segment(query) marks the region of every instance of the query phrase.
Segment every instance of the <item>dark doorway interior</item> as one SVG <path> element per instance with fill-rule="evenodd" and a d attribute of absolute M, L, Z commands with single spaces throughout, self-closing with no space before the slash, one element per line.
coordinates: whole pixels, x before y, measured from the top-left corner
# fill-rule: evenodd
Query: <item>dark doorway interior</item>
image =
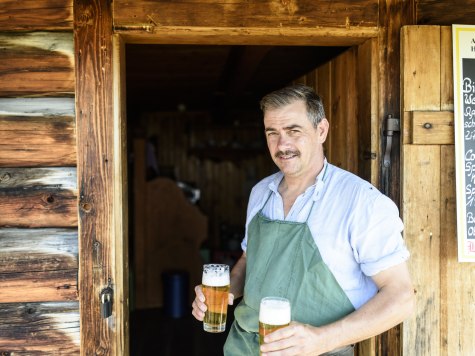
<path fill-rule="evenodd" d="M 233 264 L 241 254 L 240 243 L 244 235 L 245 215 L 248 195 L 252 186 L 275 169 L 266 151 L 258 102 L 263 95 L 290 83 L 347 49 L 338 47 L 244 46 L 153 45 L 126 45 L 127 122 L 128 134 L 129 235 L 131 322 L 131 355 L 221 355 L 226 334 L 207 334 L 191 315 L 191 301 L 194 296 L 193 287 L 200 282 L 202 264 L 211 262 Z M 169 317 L 164 299 L 163 276 L 174 271 L 186 272 L 187 290 L 181 316 Z M 228 323 L 233 322 L 231 307 Z"/>

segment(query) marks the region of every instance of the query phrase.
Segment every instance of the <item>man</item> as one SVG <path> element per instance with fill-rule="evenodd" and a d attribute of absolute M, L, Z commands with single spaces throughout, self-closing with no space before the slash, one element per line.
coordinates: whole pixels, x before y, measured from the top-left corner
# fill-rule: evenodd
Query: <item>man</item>
<path fill-rule="evenodd" d="M 246 234 L 242 244 L 244 253 L 232 270 L 230 305 L 235 297 L 244 297 L 236 308 L 235 317 L 224 348 L 224 355 L 259 355 L 258 333 L 258 316 L 260 299 L 266 296 L 278 296 L 290 299 L 292 306 L 292 321 L 290 325 L 267 335 L 260 349 L 263 355 L 353 355 L 352 344 L 383 332 L 399 323 L 412 313 L 414 306 L 414 295 L 411 279 L 405 262 L 409 255 L 401 236 L 403 226 L 394 203 L 367 182 L 352 174 L 334 166 L 326 161 L 323 147 L 329 128 L 321 100 L 311 88 L 301 85 L 294 85 L 269 94 L 261 100 L 268 150 L 280 171 L 258 183 L 251 192 L 247 213 Z M 202 321 L 206 308 L 201 288 L 197 285 L 192 314 Z"/>

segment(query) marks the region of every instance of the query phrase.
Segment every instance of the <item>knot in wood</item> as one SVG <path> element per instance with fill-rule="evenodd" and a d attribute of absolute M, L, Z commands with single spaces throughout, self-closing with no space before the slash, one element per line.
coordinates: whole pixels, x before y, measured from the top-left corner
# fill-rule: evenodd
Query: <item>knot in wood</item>
<path fill-rule="evenodd" d="M 0 183 L 7 182 L 11 177 L 10 173 L 7 172 L 3 174 L 0 177 Z"/>

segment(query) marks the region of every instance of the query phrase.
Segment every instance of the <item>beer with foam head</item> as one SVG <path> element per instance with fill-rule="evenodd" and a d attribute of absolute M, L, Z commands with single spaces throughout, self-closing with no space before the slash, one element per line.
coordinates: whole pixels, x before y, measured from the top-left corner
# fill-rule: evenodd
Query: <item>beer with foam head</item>
<path fill-rule="evenodd" d="M 259 342 L 261 346 L 264 342 L 264 337 L 269 334 L 279 329 L 289 325 L 291 320 L 291 309 L 290 302 L 288 299 L 277 297 L 266 297 L 261 300 L 259 312 Z"/>
<path fill-rule="evenodd" d="M 207 264 L 203 266 L 202 289 L 203 293 L 205 296 L 205 303 L 207 307 L 203 322 L 203 327 L 205 331 L 214 333 L 223 332 L 225 331 L 230 283 L 229 266 L 221 264 Z"/>

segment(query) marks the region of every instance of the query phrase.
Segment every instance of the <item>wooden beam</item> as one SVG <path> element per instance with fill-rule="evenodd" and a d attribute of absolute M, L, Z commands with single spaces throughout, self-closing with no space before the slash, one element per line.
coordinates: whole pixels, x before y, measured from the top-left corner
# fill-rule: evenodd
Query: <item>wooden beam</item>
<path fill-rule="evenodd" d="M 475 17 L 475 0 L 453 1 L 427 0 L 417 0 L 417 24 L 426 25 L 441 25 L 464 24 L 472 25 Z"/>
<path fill-rule="evenodd" d="M 224 45 L 269 45 L 330 46 L 348 46 L 359 45 L 369 38 L 377 37 L 379 32 L 378 27 L 291 27 L 216 27 L 168 26 L 155 27 L 147 25 L 141 26 L 114 26 L 114 32 L 123 36 L 124 40 L 129 43 L 148 44 L 190 44 L 213 45 L 217 44 Z"/>
<path fill-rule="evenodd" d="M 55 354 L 79 354 L 79 341 L 80 337 L 79 322 L 79 307 L 78 302 L 50 302 L 46 303 L 10 303 L 2 304 L 0 311 L 0 320 L 9 322 L 4 322 L 0 323 L 0 349 L 2 354 L 8 355 L 12 354 L 16 355 Z"/>
<path fill-rule="evenodd" d="M 76 172 L 75 168 L 0 168 L 0 222 L 0 226 L 33 227 L 68 227 L 77 226 L 77 205 Z"/>
<path fill-rule="evenodd" d="M 72 34 L 61 32 L 33 32 L 31 33 L 14 33 L 8 34 L 4 33 L 0 35 L 0 96 L 23 96 L 35 94 L 50 95 L 74 95 L 74 66 Z"/>
<path fill-rule="evenodd" d="M 124 28 L 138 26 L 150 26 L 154 28 L 169 26 L 200 27 L 198 26 L 247 28 L 251 27 L 276 28 L 297 27 L 301 28 L 324 27 L 356 28 L 376 27 L 378 23 L 378 0 L 366 0 L 349 2 L 345 0 L 327 0 L 315 1 L 309 0 L 276 2 L 271 0 L 255 1 L 238 0 L 230 2 L 220 2 L 205 0 L 180 2 L 174 1 L 153 1 L 139 0 L 133 1 L 119 0 L 114 2 L 114 27 Z"/>
<path fill-rule="evenodd" d="M 379 2 L 379 32 L 378 36 L 379 58 L 379 74 L 378 102 L 379 111 L 377 115 L 379 127 L 375 127 L 373 132 L 382 132 L 386 119 L 390 114 L 399 118 L 401 114 L 400 101 L 401 96 L 400 89 L 400 30 L 403 25 L 414 24 L 416 20 L 415 7 L 415 0 L 404 1 L 396 0 L 385 0 Z M 392 141 L 391 160 L 391 167 L 380 170 L 380 189 L 387 195 L 399 206 L 401 197 L 400 174 L 400 136 L 395 136 Z M 401 327 L 397 326 L 376 337 L 376 347 L 382 355 L 401 355 Z M 380 139 L 380 153 L 377 157 L 377 167 L 382 167 L 382 159 L 384 155 L 385 139 Z"/>
<path fill-rule="evenodd" d="M 74 117 L 64 117 L 60 116 L 44 117 L 0 116 L 0 167 L 34 167 L 43 166 L 75 166 L 76 162 L 76 142 Z"/>
<path fill-rule="evenodd" d="M 0 31 L 49 31 L 72 30 L 73 25 L 72 20 L 72 0 L 24 0 L 20 1 L 14 0 L 2 0 L 2 5 L 0 8 Z"/>
<path fill-rule="evenodd" d="M 454 113 L 446 111 L 429 112 L 411 111 L 412 137 L 412 144 L 454 144 Z"/>
<path fill-rule="evenodd" d="M 114 290 L 113 311 L 117 310 L 114 303 L 123 303 L 123 295 L 117 294 L 114 266 L 116 257 L 114 220 L 116 212 L 117 193 L 115 189 L 116 157 L 114 150 L 114 114 L 112 52 L 112 2 L 97 0 L 79 0 L 74 2 L 74 30 L 76 86 L 76 120 L 78 151 L 79 231 L 80 262 L 79 273 L 80 296 L 81 338 L 81 355 L 102 354 L 119 355 L 122 351 L 117 348 L 123 335 L 123 326 L 101 317 L 100 310 L 100 291 L 109 286 Z"/>

